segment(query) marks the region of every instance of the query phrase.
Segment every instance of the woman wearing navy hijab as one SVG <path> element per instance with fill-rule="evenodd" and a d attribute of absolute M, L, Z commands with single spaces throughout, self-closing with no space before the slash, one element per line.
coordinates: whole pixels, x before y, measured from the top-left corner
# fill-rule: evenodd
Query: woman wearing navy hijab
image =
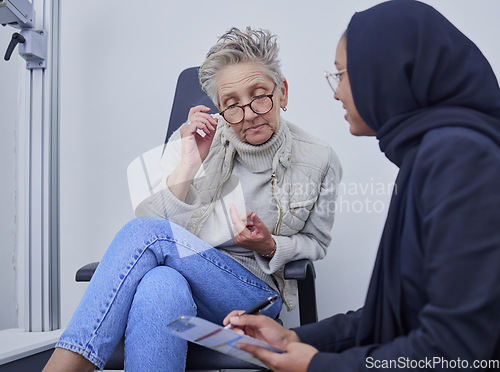
<path fill-rule="evenodd" d="M 264 316 L 235 316 L 242 312 L 232 312 L 225 320 L 246 333 L 285 350 L 281 355 L 250 346 L 242 346 L 276 371 L 294 371 L 437 370 L 500 370 L 500 92 L 497 80 L 488 62 L 475 45 L 432 7 L 414 0 L 393 0 L 355 14 L 337 48 L 335 98 L 343 103 L 352 135 L 376 135 L 386 157 L 400 168 L 364 307 L 358 311 L 334 316 L 317 323 L 287 331 Z"/>

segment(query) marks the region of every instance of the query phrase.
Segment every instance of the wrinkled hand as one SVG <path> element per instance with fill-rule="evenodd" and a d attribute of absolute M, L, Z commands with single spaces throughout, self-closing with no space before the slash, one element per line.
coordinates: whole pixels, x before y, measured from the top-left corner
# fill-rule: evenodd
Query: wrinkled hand
<path fill-rule="evenodd" d="M 274 250 L 276 244 L 268 229 L 259 217 L 254 212 L 247 212 L 243 215 L 239 215 L 233 203 L 230 208 L 230 213 L 233 225 L 234 240 L 235 244 L 244 248 L 255 251 L 258 253 L 263 255 L 268 254 Z"/>
<path fill-rule="evenodd" d="M 299 338 L 294 331 L 288 330 L 272 319 L 262 315 L 245 315 L 239 316 L 245 311 L 237 310 L 227 315 L 223 322 L 224 325 L 231 323 L 233 326 L 232 330 L 249 336 L 265 342 L 270 345 L 285 351 L 281 354 L 272 352 L 255 346 L 240 343 L 236 345 L 241 349 L 248 352 L 261 361 L 274 371 L 293 372 L 305 372 L 311 360 L 318 350 L 311 346 L 300 342 Z"/>
<path fill-rule="evenodd" d="M 180 131 L 182 146 L 181 162 L 186 166 L 199 167 L 208 155 L 210 147 L 212 143 L 218 123 L 216 119 L 209 114 L 210 108 L 203 105 L 199 105 L 190 109 L 187 122 L 181 126 Z M 199 135 L 200 130 L 205 136 Z"/>

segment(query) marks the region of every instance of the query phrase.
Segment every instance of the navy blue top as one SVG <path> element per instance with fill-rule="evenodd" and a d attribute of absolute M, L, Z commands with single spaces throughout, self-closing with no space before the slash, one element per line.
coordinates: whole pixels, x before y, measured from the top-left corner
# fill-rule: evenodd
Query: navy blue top
<path fill-rule="evenodd" d="M 475 361 L 500 360 L 500 89 L 490 66 L 477 47 L 432 7 L 413 0 L 393 0 L 354 15 L 347 30 L 347 67 L 355 104 L 361 116 L 377 133 L 381 149 L 400 169 L 364 307 L 356 312 L 342 314 L 295 330 L 301 339 L 321 350 L 310 363 L 308 371 L 361 371 L 387 367 L 397 370 L 451 369 L 459 360 L 473 369 Z"/>

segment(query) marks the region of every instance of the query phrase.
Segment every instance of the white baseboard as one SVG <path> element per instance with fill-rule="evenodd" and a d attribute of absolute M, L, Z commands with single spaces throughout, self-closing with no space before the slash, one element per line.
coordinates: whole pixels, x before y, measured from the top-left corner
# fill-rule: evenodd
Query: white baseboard
<path fill-rule="evenodd" d="M 25 332 L 24 329 L 18 328 L 0 331 L 0 365 L 4 364 L 29 356 L 48 350 L 54 347 L 63 331 L 64 330 L 58 330 L 47 332 Z"/>

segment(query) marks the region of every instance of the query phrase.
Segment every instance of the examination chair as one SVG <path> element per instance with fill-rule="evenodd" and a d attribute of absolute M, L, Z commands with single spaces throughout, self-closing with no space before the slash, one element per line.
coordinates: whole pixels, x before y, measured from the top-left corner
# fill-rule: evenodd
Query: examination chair
<path fill-rule="evenodd" d="M 202 104 L 211 108 L 213 114 L 219 111 L 200 87 L 198 79 L 198 66 L 184 70 L 179 76 L 171 112 L 165 143 L 167 142 L 171 134 L 187 120 L 189 109 L 194 106 Z M 315 289 L 315 272 L 313 264 L 310 260 L 298 260 L 286 264 L 284 271 L 285 280 L 298 280 L 299 310 L 300 324 L 303 325 L 317 321 L 317 311 Z M 190 371 L 202 370 L 207 371 L 214 371 L 230 369 L 248 369 L 257 370 L 262 368 L 253 364 L 200 346 L 192 343 L 188 343 L 187 365 L 185 370 Z M 128 169 L 129 189 L 133 199 L 133 188 L 138 184 L 132 175 L 135 166 L 140 173 L 147 174 L 151 171 L 147 167 L 146 162 L 149 158 L 161 156 L 164 146 L 160 146 L 151 154 L 144 154 L 135 160 Z M 104 369 L 124 369 L 124 338 L 122 338 L 107 363 Z M 89 282 L 98 265 L 97 261 L 84 266 L 76 272 L 76 282 Z"/>

